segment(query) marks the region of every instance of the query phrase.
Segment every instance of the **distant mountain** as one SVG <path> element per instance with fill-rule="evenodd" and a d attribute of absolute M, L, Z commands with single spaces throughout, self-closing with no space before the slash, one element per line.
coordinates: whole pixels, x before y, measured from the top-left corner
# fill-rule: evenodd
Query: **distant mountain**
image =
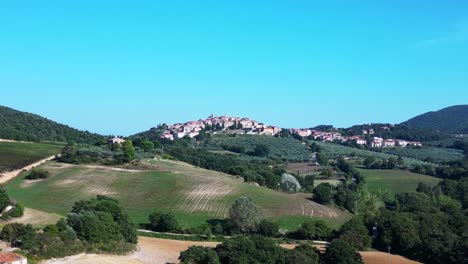
<path fill-rule="evenodd" d="M 0 138 L 27 141 L 53 141 L 64 142 L 87 143 L 93 144 L 98 142 L 102 142 L 106 140 L 105 136 L 85 131 L 81 131 L 34 114 L 23 112 L 3 106 L 0 106 Z"/>
<path fill-rule="evenodd" d="M 447 133 L 461 133 L 468 134 L 468 105 L 458 105 L 449 107 L 436 111 L 428 112 L 410 119 L 407 121 L 402 123 L 402 125 L 406 125 L 411 128 L 427 129 L 431 129 L 436 130 Z"/>

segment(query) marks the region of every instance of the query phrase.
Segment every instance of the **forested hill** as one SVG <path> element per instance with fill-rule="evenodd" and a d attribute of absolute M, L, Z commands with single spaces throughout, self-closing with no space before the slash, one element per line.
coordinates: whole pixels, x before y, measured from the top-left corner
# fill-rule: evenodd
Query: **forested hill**
<path fill-rule="evenodd" d="M 407 121 L 402 123 L 412 128 L 427 129 L 440 130 L 438 131 L 449 133 L 461 133 L 465 134 L 468 133 L 468 105 L 458 105 L 445 108 L 438 111 L 434 111 L 423 114 L 415 117 Z"/>
<path fill-rule="evenodd" d="M 4 106 L 0 106 L 0 138 L 27 141 L 50 141 L 82 143 L 87 143 L 92 144 L 105 141 L 106 137 L 85 131 L 81 131 L 34 114 L 18 111 Z"/>

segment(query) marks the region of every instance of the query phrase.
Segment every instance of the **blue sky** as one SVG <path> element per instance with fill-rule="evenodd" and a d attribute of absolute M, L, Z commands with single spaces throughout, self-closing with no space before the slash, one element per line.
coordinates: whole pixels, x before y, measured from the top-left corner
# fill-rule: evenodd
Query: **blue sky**
<path fill-rule="evenodd" d="M 101 133 L 126 135 L 144 130 L 163 122 L 171 123 L 205 117 L 212 113 L 245 116 L 284 127 L 308 127 L 320 124 L 332 124 L 340 127 L 369 122 L 400 122 L 418 114 L 456 104 L 468 104 L 468 1 L 430 1 L 426 0 L 376 1 L 249 0 L 221 1 L 36 1 L 6 1 L 0 4 L 0 104 L 41 115 L 75 127 Z"/>

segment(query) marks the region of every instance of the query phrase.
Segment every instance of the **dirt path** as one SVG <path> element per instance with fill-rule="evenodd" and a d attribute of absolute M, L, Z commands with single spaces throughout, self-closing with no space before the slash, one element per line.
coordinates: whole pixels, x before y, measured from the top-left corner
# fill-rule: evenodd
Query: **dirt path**
<path fill-rule="evenodd" d="M 24 143 L 31 143 L 33 142 L 23 141 L 19 141 L 7 139 L 1 139 L 0 137 L 0 142 L 9 142 Z"/>
<path fill-rule="evenodd" d="M 55 158 L 55 155 L 48 157 L 38 161 L 19 169 L 7 172 L 0 173 L 0 184 L 2 184 L 12 179 L 17 176 L 24 170 L 28 170 L 32 169 L 32 168 L 40 165 Z"/>

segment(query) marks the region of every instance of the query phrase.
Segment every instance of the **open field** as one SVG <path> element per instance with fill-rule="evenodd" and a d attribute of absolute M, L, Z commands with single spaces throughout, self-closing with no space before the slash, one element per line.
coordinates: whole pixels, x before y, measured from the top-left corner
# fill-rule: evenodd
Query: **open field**
<path fill-rule="evenodd" d="M 337 219 L 348 215 L 342 211 L 315 203 L 309 200 L 311 194 L 288 194 L 244 183 L 241 179 L 221 173 L 198 168 L 182 162 L 163 160 L 146 160 L 140 165 L 147 170 L 131 169 L 115 168 L 100 166 L 76 165 L 48 162 L 40 167 L 52 173 L 50 178 L 31 182 L 24 180 L 24 175 L 19 176 L 9 182 L 5 187 L 11 197 L 29 208 L 37 209 L 45 212 L 65 215 L 76 201 L 93 197 L 99 194 L 118 198 L 136 223 L 146 223 L 148 215 L 156 209 L 172 210 L 183 226 L 190 227 L 200 225 L 209 219 L 226 217 L 229 209 L 234 200 L 243 195 L 250 197 L 258 206 L 262 208 L 266 217 L 273 218 L 281 218 L 286 226 L 291 226 L 289 218 L 300 216 L 306 217 L 319 217 L 332 223 L 341 222 Z"/>
<path fill-rule="evenodd" d="M 366 184 L 368 191 L 373 192 L 377 192 L 380 190 L 388 190 L 389 194 L 393 195 L 394 194 L 406 192 L 415 192 L 419 181 L 430 185 L 436 185 L 441 179 L 425 175 L 413 173 L 408 171 L 400 170 L 378 170 L 358 169 L 366 178 Z"/>
<path fill-rule="evenodd" d="M 0 144 L 0 172 L 15 170 L 37 161 L 45 158 L 59 153 L 63 147 L 63 145 L 48 144 L 38 143 L 34 143 L 14 142 L 2 141 Z"/>

